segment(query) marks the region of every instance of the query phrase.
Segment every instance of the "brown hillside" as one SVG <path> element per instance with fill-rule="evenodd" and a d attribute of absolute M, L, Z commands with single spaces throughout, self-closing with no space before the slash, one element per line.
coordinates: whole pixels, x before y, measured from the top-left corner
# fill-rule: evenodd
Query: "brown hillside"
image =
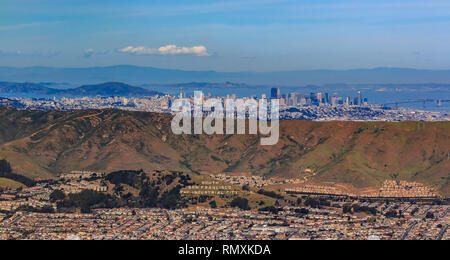
<path fill-rule="evenodd" d="M 449 155 L 450 149 L 450 122 L 412 122 L 396 123 L 374 122 L 337 122 L 281 121 L 280 142 L 274 146 L 259 146 L 260 136 L 238 135 L 210 136 L 206 135 L 174 136 L 170 130 L 170 116 L 161 114 L 108 110 L 104 111 L 86 110 L 67 112 L 36 112 L 1 109 L 0 158 L 5 157 L 14 165 L 15 171 L 28 176 L 45 178 L 66 171 L 80 169 L 108 171 L 126 169 L 147 169 L 178 170 L 198 172 L 247 172 L 260 175 L 273 176 L 296 177 L 300 175 L 303 169 L 310 168 L 318 173 L 314 181 L 348 183 L 356 187 L 368 187 L 378 185 L 382 180 L 394 178 L 425 182 L 439 187 L 442 192 L 449 195 L 450 165 Z"/>

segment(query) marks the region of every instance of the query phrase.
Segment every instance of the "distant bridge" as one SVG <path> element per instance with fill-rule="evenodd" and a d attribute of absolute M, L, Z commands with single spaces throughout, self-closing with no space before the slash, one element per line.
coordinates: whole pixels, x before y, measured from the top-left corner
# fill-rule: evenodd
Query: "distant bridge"
<path fill-rule="evenodd" d="M 446 103 L 450 102 L 450 100 L 448 99 L 407 99 L 409 100 L 405 100 L 388 103 L 385 103 L 380 106 L 385 107 L 387 107 L 393 105 L 395 105 L 396 110 L 400 104 L 417 103 L 423 103 L 424 108 L 426 105 L 426 103 L 434 103 L 438 106 L 442 106 L 442 103 Z"/>

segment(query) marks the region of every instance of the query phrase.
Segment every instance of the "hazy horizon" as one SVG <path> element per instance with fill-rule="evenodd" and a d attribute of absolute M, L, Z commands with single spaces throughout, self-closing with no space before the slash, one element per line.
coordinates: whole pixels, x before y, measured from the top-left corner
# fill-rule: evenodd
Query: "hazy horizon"
<path fill-rule="evenodd" d="M 73 68 L 41 67 L 43 66 L 18 68 L 12 67 L 0 67 L 0 81 L 9 82 L 53 82 L 77 84 L 93 84 L 113 81 L 124 82 L 131 84 L 164 84 L 194 82 L 208 82 L 212 83 L 223 82 L 232 82 L 256 85 L 284 85 L 288 86 L 316 84 L 320 85 L 327 84 L 450 84 L 450 70 L 424 70 L 397 68 L 358 69 L 350 70 L 305 70 L 262 72 L 223 72 L 211 70 L 188 70 L 162 69 L 155 67 L 132 66 L 128 65 L 120 66 Z"/>
<path fill-rule="evenodd" d="M 432 71 L 450 71 L 450 68 L 434 69 L 423 68 L 405 67 L 391 67 L 387 66 L 371 67 L 359 67 L 335 69 L 329 68 L 302 69 L 280 70 L 263 71 L 253 70 L 237 70 L 225 71 L 209 69 L 181 69 L 170 67 L 164 67 L 128 64 L 112 64 L 110 65 L 100 65 L 72 66 L 48 66 L 44 65 L 22 66 L 6 66 L 0 65 L 0 68 L 28 69 L 31 68 L 43 68 L 66 69 L 79 69 L 100 68 L 123 67 L 151 68 L 163 70 L 171 70 L 188 71 L 205 72 L 212 71 L 210 72 L 237 73 L 259 73 L 282 72 L 311 71 L 357 71 L 384 70 L 391 70 Z"/>

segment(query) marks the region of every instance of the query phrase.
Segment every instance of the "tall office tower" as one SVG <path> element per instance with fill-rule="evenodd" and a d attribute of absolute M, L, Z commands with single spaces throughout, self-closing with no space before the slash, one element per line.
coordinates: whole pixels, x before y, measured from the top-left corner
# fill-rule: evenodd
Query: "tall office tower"
<path fill-rule="evenodd" d="M 300 99 L 300 105 L 304 106 L 305 105 L 307 104 L 307 101 L 305 97 L 303 95 Z"/>
<path fill-rule="evenodd" d="M 318 104 L 322 104 L 323 102 L 323 93 L 319 93 L 321 92 L 317 93 L 317 100 Z"/>
<path fill-rule="evenodd" d="M 329 93 L 325 93 L 325 99 L 324 103 L 328 104 L 329 102 L 330 104 Z"/>
<path fill-rule="evenodd" d="M 344 105 L 346 106 L 350 106 L 350 97 L 346 97 L 345 100 Z"/>
<path fill-rule="evenodd" d="M 297 97 L 296 93 L 290 93 L 289 95 L 289 99 L 288 104 L 291 106 L 297 106 Z"/>
<path fill-rule="evenodd" d="M 200 98 L 202 103 L 206 102 L 205 101 L 205 96 L 203 92 L 201 92 Z"/>
<path fill-rule="evenodd" d="M 355 105 L 361 106 L 362 104 L 362 100 L 361 91 L 358 91 L 357 104 Z"/>
<path fill-rule="evenodd" d="M 312 104 L 315 103 L 316 99 L 316 94 L 313 92 L 310 93 L 310 97 L 309 100 L 311 101 L 308 101 Z"/>
<path fill-rule="evenodd" d="M 337 102 L 337 97 L 333 96 L 331 99 L 331 102 L 330 102 L 332 106 L 336 106 Z"/>
<path fill-rule="evenodd" d="M 271 98 L 273 99 L 277 99 L 281 97 L 281 93 L 279 88 L 272 88 L 271 91 Z"/>

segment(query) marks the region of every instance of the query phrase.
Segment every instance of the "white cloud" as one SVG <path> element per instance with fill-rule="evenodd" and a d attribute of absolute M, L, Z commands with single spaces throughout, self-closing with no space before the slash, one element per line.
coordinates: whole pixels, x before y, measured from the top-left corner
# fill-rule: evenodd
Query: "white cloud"
<path fill-rule="evenodd" d="M 126 53 L 138 55 L 185 55 L 206 56 L 210 56 L 205 46 L 182 47 L 175 45 L 168 45 L 157 48 L 151 48 L 143 46 L 136 47 L 130 46 L 117 50 L 122 53 Z"/>
<path fill-rule="evenodd" d="M 108 51 L 98 51 L 94 49 L 90 48 L 84 51 L 83 57 L 88 58 L 90 58 L 95 55 L 103 55 L 108 53 Z"/>
<path fill-rule="evenodd" d="M 95 50 L 93 49 L 88 49 L 84 51 L 84 55 L 83 56 L 87 58 L 88 58 L 92 57 L 95 53 Z"/>

